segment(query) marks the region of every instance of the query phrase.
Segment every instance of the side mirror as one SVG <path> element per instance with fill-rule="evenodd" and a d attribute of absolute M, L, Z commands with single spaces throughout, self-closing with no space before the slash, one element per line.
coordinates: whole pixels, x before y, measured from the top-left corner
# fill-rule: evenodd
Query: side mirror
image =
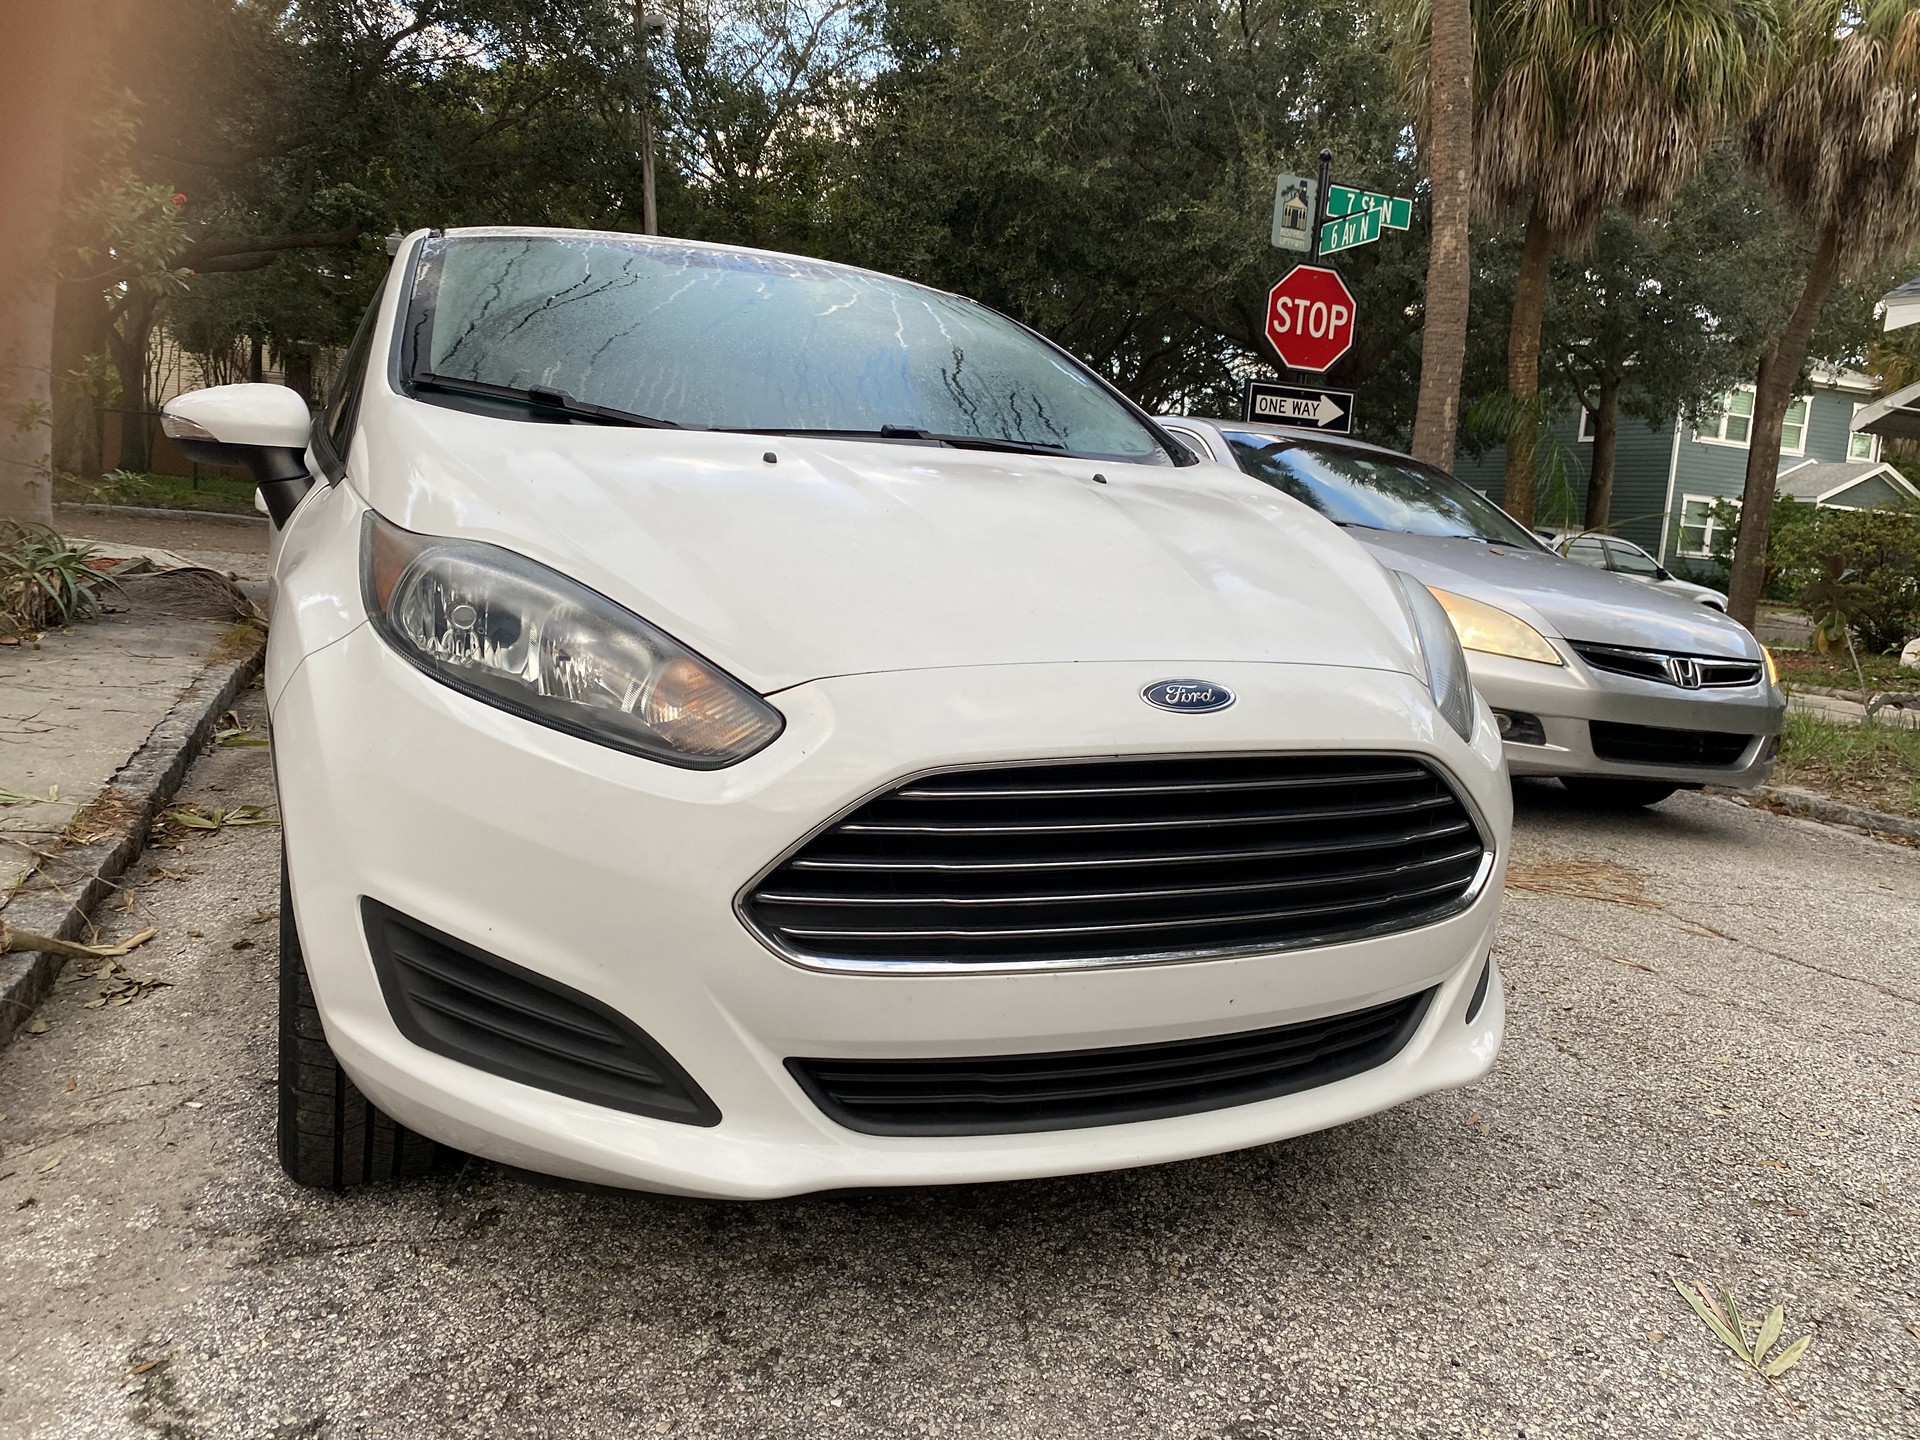
<path fill-rule="evenodd" d="M 249 383 L 213 387 L 186 393 L 165 403 L 162 413 L 162 432 L 177 443 L 186 457 L 198 463 L 242 467 L 251 472 L 275 527 L 282 526 L 314 482 L 304 460 L 312 421 L 306 402 L 294 391 L 281 385 Z"/>

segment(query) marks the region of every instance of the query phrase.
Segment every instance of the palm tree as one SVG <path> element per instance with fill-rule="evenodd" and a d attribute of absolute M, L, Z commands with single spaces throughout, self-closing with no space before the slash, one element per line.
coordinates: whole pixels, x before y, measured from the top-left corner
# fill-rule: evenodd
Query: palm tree
<path fill-rule="evenodd" d="M 1474 96 L 1477 124 L 1476 208 L 1490 218 L 1524 217 L 1524 240 L 1509 333 L 1508 387 L 1514 400 L 1506 447 L 1505 505 L 1524 524 L 1533 521 L 1541 330 L 1551 260 L 1555 252 L 1583 248 L 1611 205 L 1645 216 L 1662 209 L 1699 166 L 1705 151 L 1728 124 L 1742 118 L 1760 91 L 1776 52 L 1779 0 L 1475 0 Z"/>
<path fill-rule="evenodd" d="M 1422 141 L 1430 177 L 1431 233 L 1422 330 L 1420 382 L 1411 452 L 1443 470 L 1452 469 L 1466 344 L 1470 286 L 1469 228 L 1473 153 L 1472 69 L 1473 29 L 1471 0 L 1412 0 L 1400 13 L 1397 65 L 1401 83 L 1423 123 Z"/>
<path fill-rule="evenodd" d="M 1746 158 L 1806 228 L 1810 256 L 1798 299 L 1778 333 L 1764 346 L 1759 363 L 1742 507 L 1733 558 L 1728 608 L 1733 615 L 1751 626 L 1762 589 L 1783 424 L 1816 322 L 1833 283 L 1842 275 L 1858 276 L 1920 240 L 1920 5 L 1908 0 L 1787 0 L 1786 60 L 1745 130 Z"/>

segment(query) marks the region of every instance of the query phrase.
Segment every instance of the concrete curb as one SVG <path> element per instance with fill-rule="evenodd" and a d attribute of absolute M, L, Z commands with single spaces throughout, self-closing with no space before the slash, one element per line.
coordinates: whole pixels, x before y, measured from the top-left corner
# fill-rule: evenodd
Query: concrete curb
<path fill-rule="evenodd" d="M 76 513 L 115 517 L 168 520 L 200 521 L 246 527 L 265 527 L 271 523 L 266 516 L 236 514 L 228 512 L 78 503 L 60 503 L 54 507 L 57 513 Z"/>
<path fill-rule="evenodd" d="M 218 721 L 262 669 L 266 636 L 256 630 L 236 656 L 209 662 L 100 793 L 112 801 L 110 808 L 94 810 L 111 832 L 91 843 L 69 845 L 42 861 L 4 905 L 5 918 L 14 926 L 34 933 L 85 943 L 88 917 L 144 848 L 154 819 L 175 794 L 190 764 L 211 738 Z M 63 957 L 19 952 L 0 955 L 0 1049 L 7 1045 L 51 988 L 64 962 Z"/>
<path fill-rule="evenodd" d="M 1796 787 L 1761 786 L 1728 798 L 1741 798 L 1747 803 L 1758 802 L 1762 808 L 1776 808 L 1802 818 L 1861 829 L 1873 834 L 1887 834 L 1920 841 L 1920 821 L 1834 800 L 1818 793 Z"/>

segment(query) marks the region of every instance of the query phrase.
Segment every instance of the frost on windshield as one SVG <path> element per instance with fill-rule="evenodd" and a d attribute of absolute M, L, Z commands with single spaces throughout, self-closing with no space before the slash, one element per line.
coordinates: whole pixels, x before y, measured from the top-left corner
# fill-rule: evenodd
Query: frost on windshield
<path fill-rule="evenodd" d="M 976 305 L 889 277 L 789 257 L 617 238 L 467 237 L 446 243 L 420 366 L 442 376 L 516 387 L 552 386 L 585 401 L 705 428 L 875 430 L 884 425 L 1046 444 L 1087 454 L 1162 458 L 1150 433 L 1089 376 L 1013 324 Z"/>

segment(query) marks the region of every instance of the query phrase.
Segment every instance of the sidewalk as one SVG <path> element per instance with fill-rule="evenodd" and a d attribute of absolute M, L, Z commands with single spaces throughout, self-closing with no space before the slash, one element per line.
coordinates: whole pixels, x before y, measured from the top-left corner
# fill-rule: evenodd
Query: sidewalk
<path fill-rule="evenodd" d="M 239 691 L 257 674 L 265 639 L 259 626 L 241 618 L 242 605 L 224 582 L 199 572 L 130 576 L 105 596 L 109 614 L 41 637 L 37 645 L 0 646 L 0 917 L 15 929 L 65 939 L 82 933 L 89 910 L 143 844 L 152 820 Z M 13 1034 L 59 966 L 47 957 L 18 952 L 0 955 L 0 1046 Z M 250 569 L 263 564 L 265 536 L 241 531 L 232 544 Z M 100 552 L 111 557 L 158 546 L 151 539 L 146 546 L 102 541 Z M 168 522 L 159 522 L 154 540 L 173 539 Z M 194 563 L 211 558 L 190 552 L 182 557 Z"/>
<path fill-rule="evenodd" d="M 1865 707 L 1856 700 L 1848 699 L 1836 695 L 1795 690 L 1789 694 L 1789 708 L 1806 713 L 1835 724 L 1859 725 L 1865 717 Z M 1898 708 L 1887 706 L 1879 710 L 1875 717 L 1876 723 L 1920 730 L 1920 710 Z M 1913 687 L 1920 691 L 1920 672 L 1916 672 Z"/>

